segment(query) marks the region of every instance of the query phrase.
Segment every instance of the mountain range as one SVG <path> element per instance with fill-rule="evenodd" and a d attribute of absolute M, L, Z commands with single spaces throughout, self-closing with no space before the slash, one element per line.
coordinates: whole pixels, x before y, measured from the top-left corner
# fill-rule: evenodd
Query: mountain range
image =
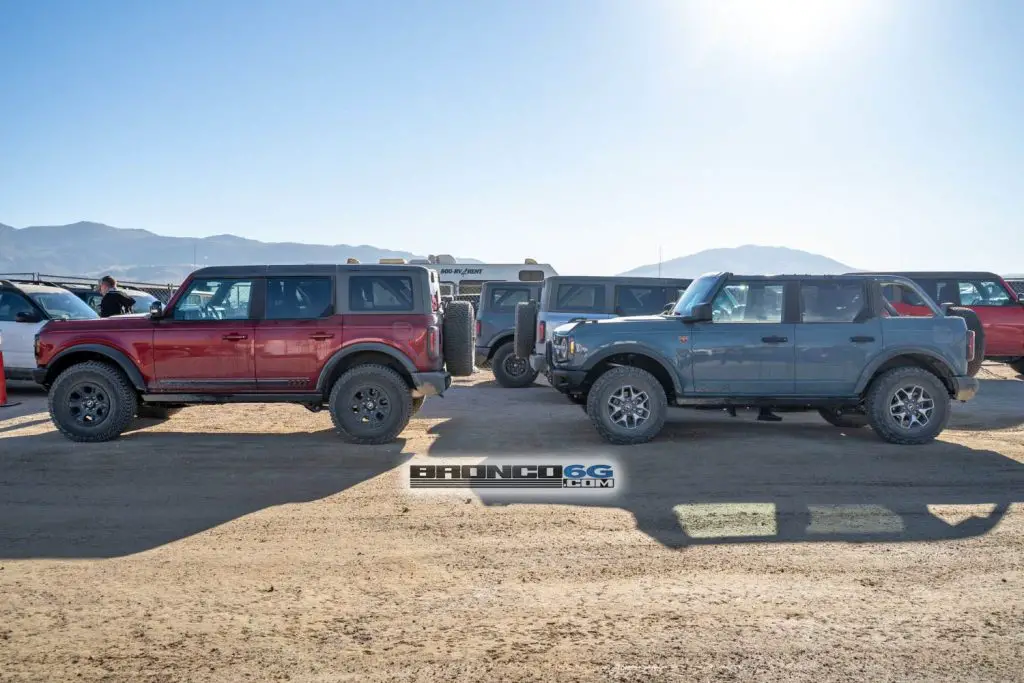
<path fill-rule="evenodd" d="M 196 266 L 265 263 L 293 264 L 310 263 L 344 263 L 349 256 L 371 264 L 382 258 L 423 258 L 410 252 L 384 249 L 368 245 L 320 245 L 289 242 L 267 243 L 227 234 L 201 238 L 189 238 L 162 236 L 143 229 L 124 229 L 93 222 L 79 222 L 67 225 L 26 227 L 19 229 L 0 224 L 0 273 L 36 273 L 67 276 L 99 276 L 110 274 L 120 279 L 150 282 L 180 282 Z M 459 258 L 461 262 L 473 263 L 479 261 Z"/>
<path fill-rule="evenodd" d="M 622 275 L 645 277 L 663 277 L 694 278 L 704 273 L 722 271 L 740 274 L 835 274 L 855 272 L 856 269 L 827 257 L 809 252 L 784 247 L 744 245 L 736 248 L 718 248 L 706 250 L 693 254 L 653 264 L 644 265 L 622 273 Z"/>
<path fill-rule="evenodd" d="M 196 266 L 265 263 L 343 263 L 350 257 L 372 264 L 382 258 L 423 258 L 410 252 L 384 249 L 368 245 L 320 245 L 289 242 L 268 243 L 227 234 L 201 238 L 189 238 L 162 236 L 143 229 L 124 229 L 93 222 L 80 222 L 68 225 L 15 228 L 0 223 L 0 273 L 38 273 L 50 275 L 96 277 L 107 274 L 126 280 L 177 284 Z M 705 272 L 726 270 L 737 273 L 849 273 L 853 268 L 824 256 L 785 247 L 746 245 L 741 247 L 712 249 L 665 261 L 660 266 L 661 275 L 667 277 L 694 277 Z M 648 264 L 628 271 L 622 275 L 658 276 L 659 264 Z M 461 263 L 481 263 L 474 259 L 457 257 Z"/>

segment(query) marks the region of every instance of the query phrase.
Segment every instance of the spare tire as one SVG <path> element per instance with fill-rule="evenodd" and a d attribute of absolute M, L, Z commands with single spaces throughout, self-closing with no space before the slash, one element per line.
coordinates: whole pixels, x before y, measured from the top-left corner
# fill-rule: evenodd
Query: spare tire
<path fill-rule="evenodd" d="M 518 302 L 515 312 L 514 341 L 514 350 L 516 357 L 528 359 L 535 347 L 538 310 L 538 305 L 536 301 Z"/>
<path fill-rule="evenodd" d="M 961 317 L 965 320 L 968 329 L 975 333 L 975 352 L 974 359 L 968 362 L 968 375 L 974 377 L 980 369 L 985 356 L 985 331 L 976 312 L 968 308 L 956 306 L 950 306 L 947 310 L 949 316 Z"/>
<path fill-rule="evenodd" d="M 469 302 L 461 301 L 451 301 L 445 307 L 442 332 L 443 357 L 449 372 L 455 376 L 471 376 L 474 371 L 475 350 L 473 337 L 474 317 L 474 311 L 472 306 Z"/>

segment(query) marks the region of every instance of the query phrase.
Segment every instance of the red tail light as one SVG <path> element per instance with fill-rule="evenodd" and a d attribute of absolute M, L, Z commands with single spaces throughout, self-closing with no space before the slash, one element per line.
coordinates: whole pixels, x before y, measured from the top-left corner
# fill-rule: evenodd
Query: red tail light
<path fill-rule="evenodd" d="M 482 324 L 480 320 L 476 321 L 475 335 L 478 339 L 479 338 L 482 332 Z"/>
<path fill-rule="evenodd" d="M 538 341 L 542 343 L 546 341 L 546 322 L 541 320 L 538 324 L 538 331 L 537 335 Z"/>
<path fill-rule="evenodd" d="M 436 311 L 440 310 L 441 307 L 439 295 L 436 291 L 432 296 L 432 310 L 436 312 Z"/>
<path fill-rule="evenodd" d="M 967 361 L 973 361 L 975 357 L 976 349 L 976 343 L 975 332 L 971 330 L 968 330 L 967 343 Z"/>
<path fill-rule="evenodd" d="M 432 325 L 427 328 L 427 349 L 428 357 L 432 360 L 437 360 L 440 356 L 440 332 L 438 327 Z"/>

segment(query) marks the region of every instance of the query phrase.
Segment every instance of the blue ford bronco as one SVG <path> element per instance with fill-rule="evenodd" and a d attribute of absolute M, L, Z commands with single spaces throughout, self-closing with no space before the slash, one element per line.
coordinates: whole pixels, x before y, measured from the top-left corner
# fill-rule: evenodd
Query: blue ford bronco
<path fill-rule="evenodd" d="M 900 276 L 877 275 L 811 276 L 745 276 L 715 272 L 696 279 L 669 314 L 571 322 L 555 329 L 545 349 L 555 389 L 578 397 L 599 433 L 611 444 L 636 444 L 652 440 L 663 428 L 667 407 L 779 407 L 794 410 L 816 410 L 832 425 L 848 429 L 870 426 L 885 442 L 920 445 L 936 438 L 949 420 L 951 400 L 968 401 L 977 393 L 979 382 L 968 375 L 967 366 L 974 354 L 974 337 L 962 317 L 950 315 L 913 282 Z M 914 290 L 932 313 L 926 317 L 902 317 L 881 293 L 888 284 Z"/>

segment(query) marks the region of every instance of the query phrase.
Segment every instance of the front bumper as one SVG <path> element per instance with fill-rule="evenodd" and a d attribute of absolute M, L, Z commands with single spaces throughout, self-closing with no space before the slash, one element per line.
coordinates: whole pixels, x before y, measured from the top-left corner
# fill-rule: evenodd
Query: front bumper
<path fill-rule="evenodd" d="M 551 386 L 562 393 L 576 393 L 582 391 L 582 386 L 587 374 L 585 370 L 556 369 L 551 370 L 550 377 Z"/>
<path fill-rule="evenodd" d="M 42 384 L 45 382 L 47 374 L 47 369 L 44 367 L 38 367 L 30 371 L 32 381 L 38 384 Z"/>
<path fill-rule="evenodd" d="M 954 393 L 953 398 L 959 401 L 968 401 L 974 398 L 978 391 L 980 384 L 976 378 L 968 376 L 953 376 L 953 383 Z"/>
<path fill-rule="evenodd" d="M 451 386 L 452 380 L 452 376 L 447 372 L 429 372 L 413 373 L 412 378 L 414 385 L 412 392 L 413 398 L 425 397 L 435 395 L 442 395 Z"/>

